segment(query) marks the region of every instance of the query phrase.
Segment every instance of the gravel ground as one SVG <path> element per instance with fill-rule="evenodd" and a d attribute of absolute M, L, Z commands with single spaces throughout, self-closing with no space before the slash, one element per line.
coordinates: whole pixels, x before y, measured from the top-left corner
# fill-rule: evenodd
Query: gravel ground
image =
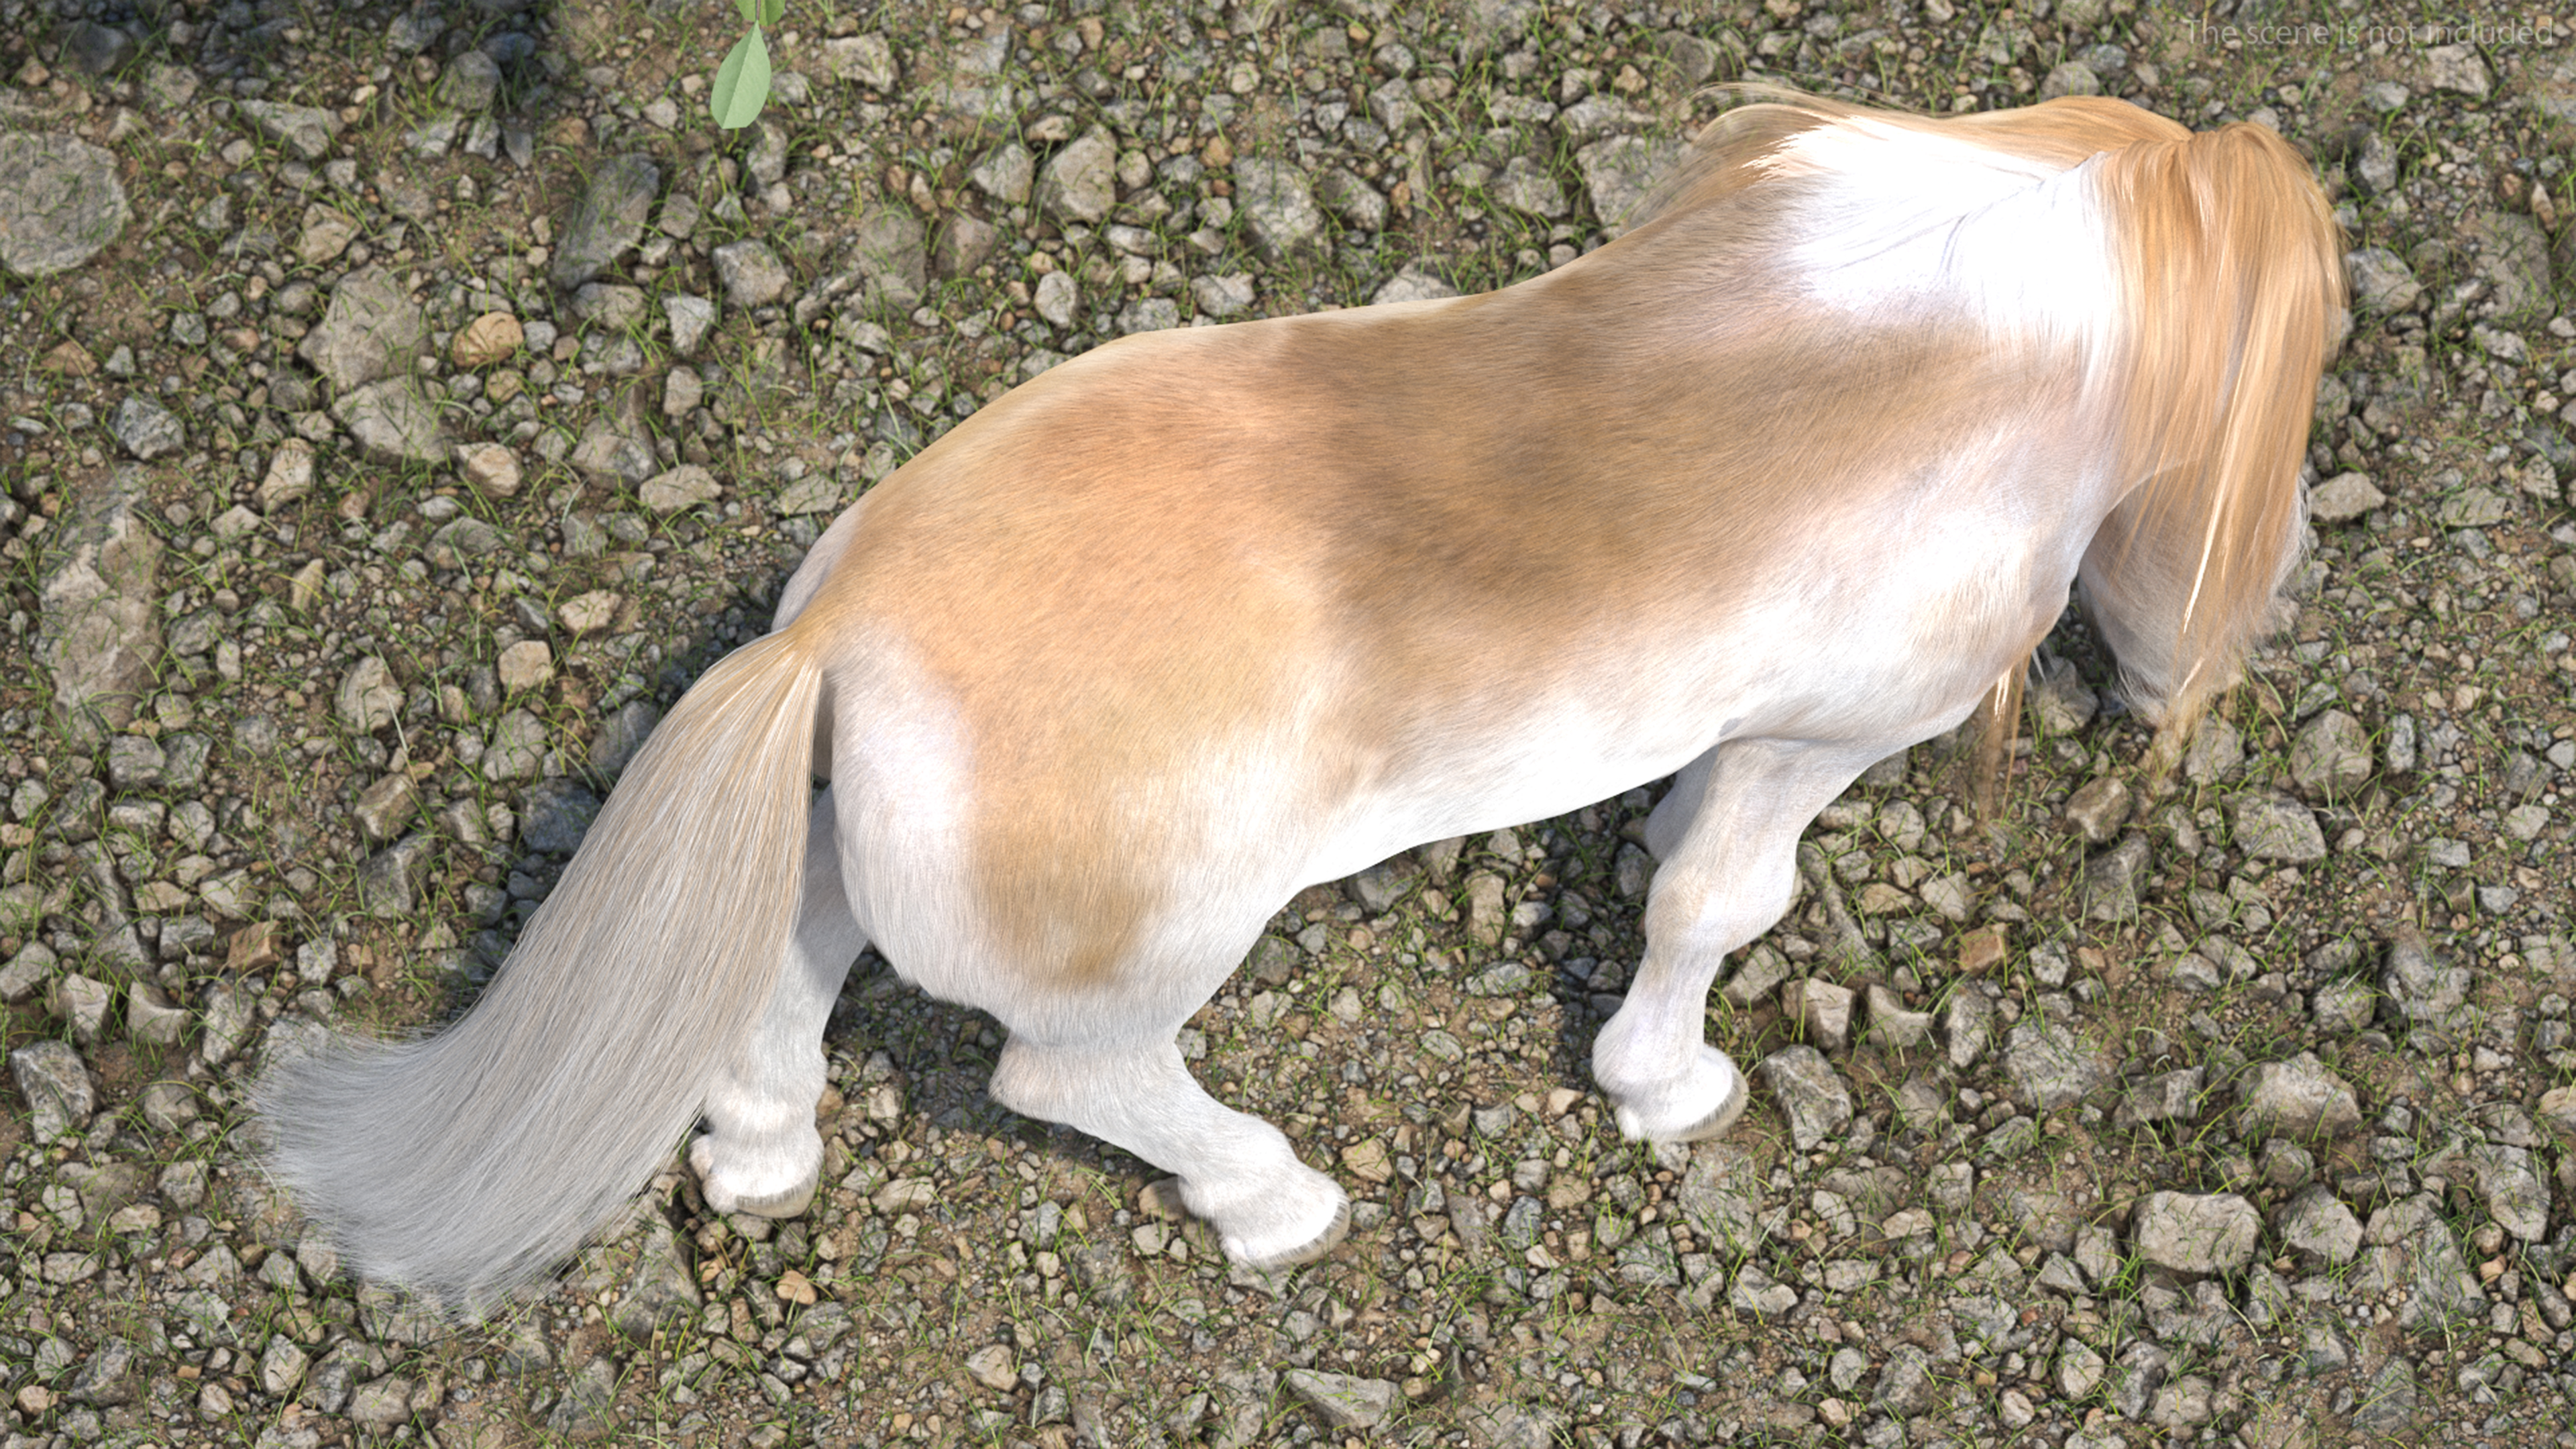
<path fill-rule="evenodd" d="M 2576 1036 L 2569 849 L 2576 763 L 2575 321 L 2559 313 L 2576 53 L 2552 27 L 2388 36 L 2348 2 L 2322 30 L 2230 29 L 2129 0 L 1654 8 L 1470 0 L 1460 9 L 1070 0 L 1011 8 L 790 9 L 762 127 L 714 133 L 704 88 L 736 20 L 714 4 L 0 0 L 0 532 L 11 670 L 0 685 L 0 1019 L 11 1069 L 0 1148 L 0 1444 L 122 1444 L 1401 1444 L 2576 1445 Z M 319 1022 L 399 1030 L 458 1010 L 558 872 L 607 778 L 698 670 L 760 627 L 784 575 L 838 507 L 984 398 L 1122 331 L 1499 286 L 1597 246 L 1723 82 L 1751 72 L 1947 112 L 2099 89 L 2198 124 L 2256 117 L 2313 149 L 2355 248 L 2356 329 L 2322 392 L 2312 448 L 2317 524 L 2284 631 L 2160 795 L 2080 619 L 2050 641 L 2023 773 L 1990 826 L 1970 817 L 1939 741 L 1878 767 L 1809 833 L 1801 901 L 1711 1000 L 1713 1034 L 1758 1071 L 1755 1106 L 1728 1142 L 1651 1150 L 1619 1142 L 1583 1066 L 1637 952 L 1649 786 L 1565 818 L 1431 847 L 1297 899 L 1185 1044 L 1216 1093 L 1277 1120 L 1356 1194 L 1349 1244 L 1283 1276 L 1234 1272 L 1134 1159 L 1000 1111 L 981 1094 L 998 1032 L 862 963 L 835 1020 L 826 1193 L 799 1223 L 715 1219 L 675 1169 L 544 1295 L 461 1330 L 343 1277 L 250 1165 L 238 1103 L 266 1043 Z"/>

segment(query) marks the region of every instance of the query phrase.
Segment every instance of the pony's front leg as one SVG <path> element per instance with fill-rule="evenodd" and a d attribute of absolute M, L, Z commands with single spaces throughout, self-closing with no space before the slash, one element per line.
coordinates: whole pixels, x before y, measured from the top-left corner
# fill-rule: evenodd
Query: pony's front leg
<path fill-rule="evenodd" d="M 821 1038 L 847 970 L 869 941 L 846 902 L 834 829 L 831 791 L 824 790 L 811 813 L 799 922 L 770 1001 L 760 1022 L 708 1091 L 702 1110 L 704 1131 L 691 1145 L 690 1159 L 710 1208 L 786 1218 L 804 1211 L 817 1188 L 823 1148 L 813 1117 L 828 1078 Z"/>
<path fill-rule="evenodd" d="M 1706 996 L 1726 955 L 1778 921 L 1793 897 L 1796 841 L 1809 821 L 1886 750 L 1747 740 L 1724 743 L 1685 771 L 1673 794 L 1656 812 L 1655 821 L 1681 827 L 1657 845 L 1664 857 L 1651 887 L 1646 918 L 1647 949 L 1623 1005 L 1598 1034 L 1592 1056 L 1595 1078 L 1612 1100 L 1624 1136 L 1660 1140 L 1690 1140 L 1722 1134 L 1742 1112 L 1748 1089 L 1734 1060 L 1705 1041 Z"/>

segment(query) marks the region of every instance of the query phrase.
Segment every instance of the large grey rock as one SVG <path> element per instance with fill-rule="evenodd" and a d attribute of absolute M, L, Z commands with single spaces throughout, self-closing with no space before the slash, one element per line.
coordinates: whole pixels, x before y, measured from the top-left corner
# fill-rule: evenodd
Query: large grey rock
<path fill-rule="evenodd" d="M 2234 844 L 2250 859 L 2302 865 L 2323 858 L 2327 849 L 2314 814 L 2306 807 L 2285 796 L 2266 793 L 2239 795 L 2228 803 Z"/>
<path fill-rule="evenodd" d="M 1009 26 L 997 26 L 952 48 L 943 60 L 928 63 L 929 79 L 922 88 L 936 110 L 946 115 L 953 129 L 972 133 L 1007 126 L 1016 113 L 1020 95 L 1005 77 L 1013 50 L 1013 36 Z"/>
<path fill-rule="evenodd" d="M 1408 263 L 1374 293 L 1370 299 L 1372 304 L 1448 299 L 1461 295 L 1458 289 L 1436 273 L 1427 258 Z"/>
<path fill-rule="evenodd" d="M 2554 304 L 2549 238 L 2536 220 L 2522 213 L 2491 209 L 2474 213 L 2462 223 L 2459 235 L 2477 247 L 2476 274 L 2488 283 L 2490 302 L 2499 316 L 2507 318 L 2524 317 Z"/>
<path fill-rule="evenodd" d="M 2261 1235 L 2261 1218 L 2251 1202 L 2233 1193 L 2195 1194 L 2159 1192 L 2151 1194 L 2138 1206 L 2132 1226 L 2134 1247 L 2149 1264 L 2179 1273 L 2203 1274 L 2231 1272 L 2243 1268 L 2253 1257 Z"/>
<path fill-rule="evenodd" d="M 1105 219 L 1115 202 L 1116 144 L 1105 130 L 1094 128 L 1064 147 L 1046 163 L 1036 182 L 1035 199 L 1040 209 L 1062 221 L 1096 225 Z"/>
<path fill-rule="evenodd" d="M 547 754 L 545 725 L 526 709 L 511 709 L 496 722 L 480 764 L 485 779 L 504 782 L 534 779 L 542 773 Z"/>
<path fill-rule="evenodd" d="M 1323 215 L 1302 168 L 1290 162 L 1265 158 L 1243 157 L 1233 162 L 1237 211 L 1262 258 L 1276 264 L 1296 257 L 1323 258 L 1331 255 Z"/>
<path fill-rule="evenodd" d="M 637 153 L 613 157 L 596 171 L 566 221 L 552 261 L 550 275 L 555 287 L 569 291 L 597 277 L 640 241 L 654 197 L 661 185 L 661 171 L 650 158 Z"/>
<path fill-rule="evenodd" d="M 10 1051 L 11 1070 L 20 1095 L 31 1107 L 31 1131 L 36 1143 L 43 1146 L 85 1129 L 98 1103 L 85 1063 L 71 1044 L 43 1039 Z"/>
<path fill-rule="evenodd" d="M 263 135 L 283 145 L 307 162 L 320 161 L 327 156 L 342 126 L 336 113 L 317 107 L 246 99 L 235 103 L 237 111 L 250 120 Z"/>
<path fill-rule="evenodd" d="M 639 1342 L 649 1341 L 656 1330 L 692 1318 L 702 1302 L 700 1291 L 670 1223 L 656 1214 L 643 1214 L 643 1231 L 636 1260 L 614 1310 L 614 1322 L 624 1335 Z"/>
<path fill-rule="evenodd" d="M 2301 793 L 2314 798 L 2338 798 L 2349 796 L 2370 778 L 2373 760 L 2367 732 L 2358 720 L 2344 711 L 2330 709 L 2322 712 L 2301 729 L 2293 744 L 2290 761 L 2291 780 Z"/>
<path fill-rule="evenodd" d="M 449 457 L 450 444 L 437 409 L 409 376 L 388 378 L 352 389 L 333 401 L 330 412 L 370 460 L 385 463 L 440 464 Z"/>
<path fill-rule="evenodd" d="M 575 851 L 603 805 L 598 796 L 566 776 L 538 782 L 523 795 L 520 817 L 520 841 L 529 850 L 568 855 Z"/>
<path fill-rule="evenodd" d="M 1787 1117 L 1794 1147 L 1801 1152 L 1810 1152 L 1836 1139 L 1854 1118 L 1854 1107 L 1848 1091 L 1825 1056 L 1812 1046 L 1792 1045 L 1771 1054 L 1756 1069 Z"/>
<path fill-rule="evenodd" d="M 114 469 L 104 485 L 77 489 L 41 592 L 41 614 L 35 657 L 51 677 L 55 710 L 76 741 L 89 745 L 132 719 L 136 703 L 152 685 L 163 642 L 157 584 L 163 544 L 138 511 L 145 501 L 146 478 L 131 466 Z"/>
<path fill-rule="evenodd" d="M 0 269 L 31 279 L 56 274 L 81 265 L 119 237 L 130 213 L 113 154 L 74 137 L 0 131 Z"/>
<path fill-rule="evenodd" d="M 2008 1036 L 2004 1065 L 2015 1084 L 2017 1096 L 2035 1111 L 2050 1111 L 2077 1103 L 2103 1083 L 2105 1074 L 2094 1050 L 2069 1027 L 2034 1015 L 2015 1025 Z"/>
<path fill-rule="evenodd" d="M 185 428 L 179 418 L 156 400 L 141 394 L 130 394 L 120 403 L 110 418 L 109 431 L 131 457 L 147 461 L 177 452 L 186 446 Z"/>
<path fill-rule="evenodd" d="M 2240 1109 L 2248 1138 L 2277 1133 L 2300 1137 L 2343 1134 L 2360 1126 L 2361 1116 L 2354 1090 L 2311 1052 L 2302 1052 L 2287 1060 L 2262 1063 L 2251 1068 L 2239 1082 Z"/>

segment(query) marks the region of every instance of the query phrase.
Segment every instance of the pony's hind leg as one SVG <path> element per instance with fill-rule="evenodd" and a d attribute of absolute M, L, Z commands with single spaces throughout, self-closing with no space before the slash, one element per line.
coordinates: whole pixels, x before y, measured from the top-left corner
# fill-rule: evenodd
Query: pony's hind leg
<path fill-rule="evenodd" d="M 1706 996 L 1726 955 L 1772 925 L 1788 907 L 1794 887 L 1794 843 L 1809 821 L 1885 750 L 1834 748 L 1750 740 L 1723 744 L 1686 771 L 1674 794 L 1698 787 L 1677 805 L 1670 796 L 1655 815 L 1687 826 L 1666 847 L 1648 899 L 1646 952 L 1623 1005 L 1598 1034 L 1593 1053 L 1594 1077 L 1613 1101 L 1624 1136 L 1659 1140 L 1689 1140 L 1721 1134 L 1742 1113 L 1748 1089 L 1734 1060 L 1705 1042 Z"/>
<path fill-rule="evenodd" d="M 773 995 L 758 1025 L 708 1090 L 702 1110 L 705 1132 L 691 1145 L 690 1158 L 709 1205 L 716 1210 L 787 1218 L 803 1211 L 817 1188 L 823 1148 L 813 1117 L 828 1076 L 821 1044 L 825 1025 L 849 967 L 869 941 L 847 904 L 834 830 L 831 791 L 824 790 L 811 815 L 798 924 Z"/>
<path fill-rule="evenodd" d="M 1341 1239 L 1348 1225 L 1348 1198 L 1330 1178 L 1300 1162 L 1284 1134 L 1267 1122 L 1227 1108 L 1208 1096 L 1187 1070 L 1174 1040 L 1178 1022 L 1146 1039 L 1121 1045 L 1049 1046 L 1016 1033 L 1005 1047 L 989 1087 L 992 1097 L 1020 1113 L 1078 1127 L 1179 1176 L 1184 1206 L 1214 1225 L 1230 1258 L 1251 1267 L 1275 1267 L 1319 1257 Z"/>

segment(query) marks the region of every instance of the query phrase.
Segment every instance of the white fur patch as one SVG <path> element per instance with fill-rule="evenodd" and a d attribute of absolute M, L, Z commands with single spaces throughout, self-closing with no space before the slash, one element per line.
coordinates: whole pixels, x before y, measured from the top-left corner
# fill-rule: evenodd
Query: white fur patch
<path fill-rule="evenodd" d="M 1951 134 L 1945 136 L 1857 117 L 1792 136 L 1765 164 L 1778 176 L 1809 178 L 1812 188 L 1788 213 L 1794 232 L 1784 266 L 1818 302 L 1881 322 L 1912 311 L 1967 312 L 2002 336 L 2081 348 L 2096 374 L 2112 358 L 2120 307 L 2120 286 L 2108 220 L 2091 161 L 2067 171 Z"/>

